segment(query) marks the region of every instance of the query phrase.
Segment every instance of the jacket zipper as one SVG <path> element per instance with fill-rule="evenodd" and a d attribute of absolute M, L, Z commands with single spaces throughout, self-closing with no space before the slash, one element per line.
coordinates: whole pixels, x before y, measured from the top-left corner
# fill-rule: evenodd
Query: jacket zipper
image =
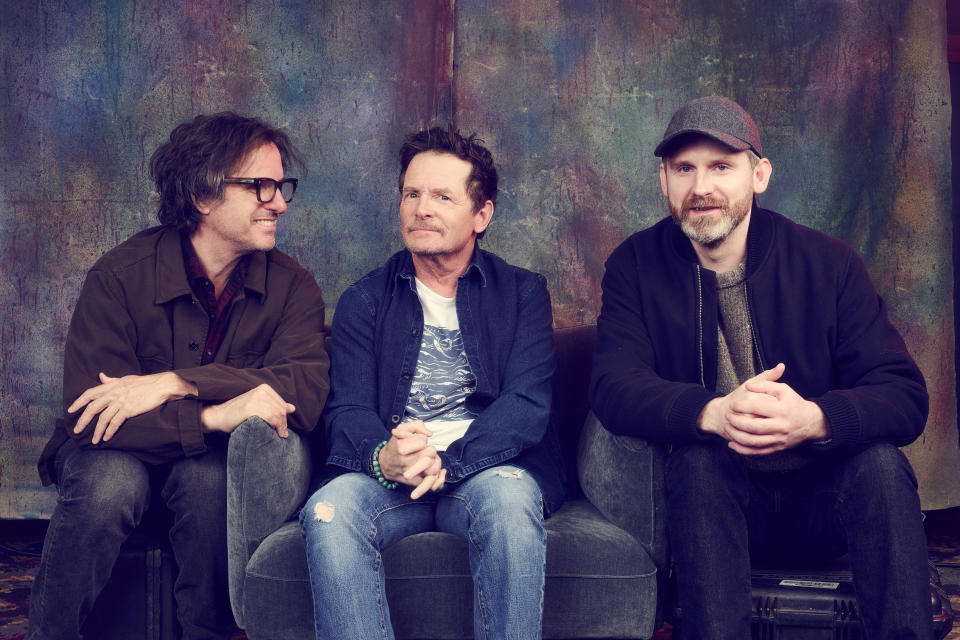
<path fill-rule="evenodd" d="M 697 299 L 698 307 L 697 311 L 698 333 L 698 343 L 699 369 L 701 384 L 706 389 L 704 374 L 703 353 L 703 320 L 702 316 L 703 310 L 703 301 L 701 273 L 701 269 L 700 265 L 696 265 L 697 289 Z"/>
<path fill-rule="evenodd" d="M 759 373 L 767 369 L 760 346 L 760 342 L 756 328 L 756 323 L 753 310 L 752 302 L 751 289 L 748 282 L 744 282 L 749 321 L 753 343 L 760 369 Z"/>

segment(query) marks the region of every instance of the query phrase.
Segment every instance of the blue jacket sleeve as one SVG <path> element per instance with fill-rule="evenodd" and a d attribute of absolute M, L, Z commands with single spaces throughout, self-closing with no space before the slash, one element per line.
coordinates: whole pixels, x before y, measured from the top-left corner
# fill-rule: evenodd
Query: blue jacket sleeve
<path fill-rule="evenodd" d="M 376 308 L 372 300 L 358 286 L 351 286 L 340 297 L 332 323 L 331 344 L 331 390 L 323 417 L 331 453 L 327 463 L 351 471 L 368 472 L 366 461 L 372 457 L 373 450 L 379 442 L 390 438 L 390 431 L 378 415 L 378 372 L 380 368 L 377 359 L 376 338 Z"/>

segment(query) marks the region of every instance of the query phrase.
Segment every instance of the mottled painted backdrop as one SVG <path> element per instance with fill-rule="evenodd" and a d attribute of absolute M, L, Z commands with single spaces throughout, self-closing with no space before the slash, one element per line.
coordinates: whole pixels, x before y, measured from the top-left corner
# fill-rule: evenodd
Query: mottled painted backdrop
<path fill-rule="evenodd" d="M 315 273 L 332 311 L 342 290 L 400 246 L 395 228 L 396 149 L 404 134 L 427 123 L 451 121 L 486 138 L 500 163 L 502 191 L 486 247 L 548 276 L 559 327 L 596 320 L 604 258 L 622 239 L 664 215 L 652 152 L 672 112 L 688 98 L 717 92 L 737 99 L 755 116 L 775 169 L 771 188 L 760 203 L 848 241 L 861 253 L 929 382 L 933 406 L 925 437 L 909 449 L 927 509 L 960 504 L 960 452 L 957 447 L 950 223 L 949 99 L 942 0 L 865 2 L 834 0 L 708 2 L 695 0 L 617 2 L 333 0 L 324 2 L 101 0 L 5 1 L 0 9 L 0 371 L 0 517 L 41 517 L 50 514 L 54 494 L 40 489 L 34 464 L 59 408 L 62 342 L 84 272 L 98 256 L 155 219 L 147 168 L 150 154 L 177 123 L 198 113 L 230 108 L 286 126 L 308 159 L 309 170 L 282 225 L 278 244 Z"/>

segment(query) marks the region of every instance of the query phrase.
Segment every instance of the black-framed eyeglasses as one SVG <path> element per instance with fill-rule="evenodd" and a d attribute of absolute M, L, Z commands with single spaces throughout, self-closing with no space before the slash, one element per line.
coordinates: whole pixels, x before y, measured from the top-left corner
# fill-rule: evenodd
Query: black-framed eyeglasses
<path fill-rule="evenodd" d="M 299 180 L 295 178 L 287 178 L 279 181 L 269 178 L 251 178 L 229 177 L 222 180 L 226 184 L 244 184 L 253 185 L 256 189 L 258 202 L 267 203 L 274 199 L 277 189 L 279 188 L 284 201 L 288 203 L 292 201 Z"/>

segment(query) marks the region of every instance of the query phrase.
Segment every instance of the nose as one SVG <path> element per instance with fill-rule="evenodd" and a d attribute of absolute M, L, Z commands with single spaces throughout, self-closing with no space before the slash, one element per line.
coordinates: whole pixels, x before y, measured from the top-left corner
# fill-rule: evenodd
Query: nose
<path fill-rule="evenodd" d="M 432 216 L 429 199 L 421 196 L 415 199 L 415 208 L 414 212 L 417 218 L 427 218 Z"/>
<path fill-rule="evenodd" d="M 264 205 L 269 209 L 279 215 L 284 213 L 287 209 L 287 204 L 281 193 L 281 189 L 277 187 L 273 199 Z"/>
<path fill-rule="evenodd" d="M 702 171 L 698 171 L 696 174 L 693 186 L 693 194 L 697 196 L 706 196 L 712 193 L 714 189 L 714 182 L 708 172 Z"/>

